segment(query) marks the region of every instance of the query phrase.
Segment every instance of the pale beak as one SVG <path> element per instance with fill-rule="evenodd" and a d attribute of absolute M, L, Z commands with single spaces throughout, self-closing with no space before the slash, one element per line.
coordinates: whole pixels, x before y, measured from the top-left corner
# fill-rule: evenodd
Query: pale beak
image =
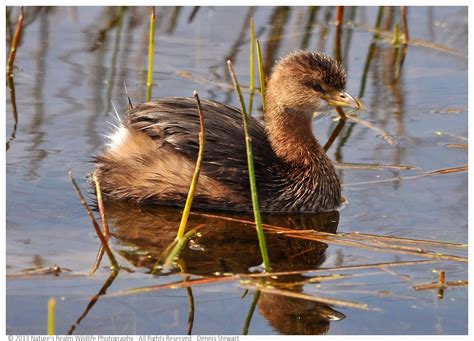
<path fill-rule="evenodd" d="M 354 108 L 358 110 L 362 110 L 362 103 L 346 92 L 342 91 L 338 91 L 332 90 L 334 91 L 329 91 L 323 94 L 322 97 L 327 103 L 329 106 L 338 107 L 345 107 Z"/>

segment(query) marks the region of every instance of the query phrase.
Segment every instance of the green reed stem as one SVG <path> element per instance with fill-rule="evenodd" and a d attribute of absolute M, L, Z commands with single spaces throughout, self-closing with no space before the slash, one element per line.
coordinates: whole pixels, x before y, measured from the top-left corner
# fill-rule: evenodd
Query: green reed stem
<path fill-rule="evenodd" d="M 266 90 L 265 85 L 265 78 L 266 80 L 263 64 L 263 60 L 259 41 L 257 38 L 256 42 L 256 46 L 258 62 L 259 74 L 260 88 L 260 92 L 262 100 L 262 107 L 264 113 L 265 111 L 265 94 Z"/>
<path fill-rule="evenodd" d="M 192 229 L 185 234 L 180 238 L 175 239 L 168 247 L 163 254 L 163 255 L 167 256 L 163 262 L 163 269 L 167 270 L 172 268 L 175 261 L 190 238 L 196 233 L 196 229 Z M 152 273 L 155 273 L 158 268 L 159 270 L 160 262 L 163 258 L 160 259 L 155 265 Z"/>
<path fill-rule="evenodd" d="M 155 24 L 155 9 L 153 5 L 150 16 L 149 39 L 148 62 L 147 86 L 147 92 L 146 101 L 150 101 L 151 99 L 152 88 L 153 78 L 154 54 L 154 46 Z"/>
<path fill-rule="evenodd" d="M 393 65 L 396 65 L 398 61 L 399 55 L 399 51 L 401 39 L 400 38 L 400 33 L 398 24 L 395 24 L 394 29 L 394 34 L 392 42 L 393 46 Z"/>
<path fill-rule="evenodd" d="M 52 296 L 48 301 L 48 311 L 47 330 L 47 334 L 50 335 L 55 335 L 55 313 L 56 299 Z"/>
<path fill-rule="evenodd" d="M 255 90 L 255 81 L 254 77 L 255 71 L 255 50 L 254 46 L 255 42 L 254 19 L 250 17 L 250 63 L 249 61 L 250 75 L 249 88 L 250 92 L 249 103 L 249 108 L 248 113 L 250 116 L 252 115 L 253 101 Z"/>
<path fill-rule="evenodd" d="M 262 224 L 256 183 L 251 140 L 248 124 L 248 118 L 242 94 L 236 75 L 232 66 L 232 62 L 229 60 L 227 61 L 229 72 L 230 74 L 241 105 L 246 145 L 248 166 L 250 185 L 252 202 L 259 243 L 260 248 L 263 260 L 263 264 L 266 271 L 270 270 L 270 264 Z M 257 45 L 257 49 L 259 49 L 259 45 Z"/>
<path fill-rule="evenodd" d="M 194 197 L 196 190 L 197 186 L 203 158 L 205 138 L 204 120 L 201 105 L 198 94 L 195 90 L 193 94 L 196 100 L 199 116 L 200 123 L 199 142 L 198 159 L 197 157 L 196 165 L 192 180 L 186 201 L 182 216 L 177 235 L 177 239 L 183 238 Z"/>

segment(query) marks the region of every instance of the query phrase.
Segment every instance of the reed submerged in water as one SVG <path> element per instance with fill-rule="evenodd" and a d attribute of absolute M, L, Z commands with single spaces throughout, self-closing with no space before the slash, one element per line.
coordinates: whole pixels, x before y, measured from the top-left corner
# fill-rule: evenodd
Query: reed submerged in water
<path fill-rule="evenodd" d="M 314 212 L 332 209 L 338 206 L 341 200 L 341 186 L 332 163 L 312 133 L 313 114 L 335 106 L 360 108 L 359 102 L 345 92 L 346 74 L 342 66 L 330 57 L 318 52 L 297 51 L 282 59 L 276 64 L 268 81 L 265 100 L 264 126 L 254 118 L 249 118 L 249 127 L 252 140 L 255 173 L 262 212 Z M 96 158 L 97 166 L 95 174 L 101 184 L 103 192 L 108 198 L 137 202 L 180 206 L 184 205 L 195 166 L 198 149 L 199 118 L 194 98 L 171 97 L 138 105 L 129 111 L 116 132 L 112 135 L 104 153 Z M 238 109 L 215 101 L 201 100 L 203 113 L 206 123 L 205 149 L 202 167 L 193 207 L 214 210 L 251 211 L 252 207 L 248 176 L 245 141 L 241 113 Z"/>

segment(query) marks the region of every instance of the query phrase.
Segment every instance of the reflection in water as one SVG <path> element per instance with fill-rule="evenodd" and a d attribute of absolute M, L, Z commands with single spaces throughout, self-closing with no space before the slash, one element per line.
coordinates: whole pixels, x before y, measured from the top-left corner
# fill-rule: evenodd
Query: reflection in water
<path fill-rule="evenodd" d="M 337 321 L 345 318 L 345 315 L 333 309 L 326 304 L 272 294 L 262 293 L 258 303 L 259 311 L 267 320 L 279 333 L 287 335 L 309 335 L 326 334 L 329 330 L 331 321 Z M 302 287 L 292 289 L 298 292 L 303 292 Z M 297 280 L 300 278 L 292 278 L 288 280 Z"/>
<path fill-rule="evenodd" d="M 37 68 L 35 80 L 35 85 L 33 89 L 33 94 L 35 101 L 35 113 L 27 130 L 30 135 L 31 147 L 26 148 L 33 153 L 29 163 L 28 178 L 31 179 L 39 179 L 39 171 L 43 161 L 48 156 L 48 151 L 39 147 L 46 141 L 47 134 L 46 130 L 43 126 L 45 120 L 44 97 L 43 91 L 46 78 L 47 77 L 45 64 L 49 42 L 49 16 L 50 10 L 45 9 L 40 15 L 40 19 L 39 23 L 40 31 L 38 45 L 38 49 L 36 54 Z"/>
<path fill-rule="evenodd" d="M 103 294 L 104 296 L 111 285 L 117 276 L 118 275 L 118 271 L 111 271 L 111 273 L 104 284 L 96 295 L 94 295 L 81 315 L 77 320 L 69 329 L 67 334 L 71 335 L 72 334 L 73 334 L 76 329 L 80 324 L 83 319 L 87 316 L 90 311 L 94 306 Z"/>
<path fill-rule="evenodd" d="M 311 38 L 312 33 L 314 24 L 319 8 L 319 6 L 310 6 L 308 12 L 308 17 L 305 25 L 303 38 L 300 47 L 300 49 L 304 49 L 303 50 L 308 48 L 309 41 Z"/>
<path fill-rule="evenodd" d="M 282 42 L 282 36 L 284 35 L 285 27 L 288 21 L 290 15 L 291 9 L 290 7 L 276 7 L 273 12 L 269 20 L 269 25 L 271 26 L 271 30 L 269 33 L 267 43 L 264 49 L 264 62 L 263 60 L 264 74 L 269 75 L 273 66 L 274 62 L 277 58 L 279 49 Z"/>
<path fill-rule="evenodd" d="M 180 256 L 180 265 L 189 275 L 212 276 L 225 273 L 250 273 L 251 269 L 260 265 L 261 259 L 257 236 L 254 227 L 214 217 L 207 217 L 196 213 L 190 217 L 188 224 L 190 229 L 198 225 L 204 225 L 190 241 L 188 247 L 184 248 Z M 121 203 L 107 202 L 106 207 L 112 227 L 112 234 L 119 242 L 120 254 L 136 267 L 145 268 L 150 272 L 166 247 L 174 240 L 181 217 L 181 210 L 165 207 L 136 207 Z M 330 321 L 341 319 L 345 316 L 334 310 L 329 305 L 290 297 L 285 297 L 273 294 L 261 293 L 258 302 L 258 311 L 278 332 L 286 334 L 319 334 L 328 332 Z M 290 238 L 282 234 L 266 233 L 266 241 L 273 271 L 286 271 L 318 268 L 326 259 L 327 245 L 321 242 Z M 319 214 L 308 214 L 292 216 L 284 215 L 264 216 L 264 221 L 269 224 L 301 230 L 306 228 L 335 234 L 339 220 L 339 211 L 332 211 Z M 292 275 L 270 280 L 277 284 L 302 281 L 305 277 L 301 275 Z M 252 220 L 252 216 L 234 215 L 233 218 Z M 302 292 L 303 286 L 293 286 L 291 290 Z"/>

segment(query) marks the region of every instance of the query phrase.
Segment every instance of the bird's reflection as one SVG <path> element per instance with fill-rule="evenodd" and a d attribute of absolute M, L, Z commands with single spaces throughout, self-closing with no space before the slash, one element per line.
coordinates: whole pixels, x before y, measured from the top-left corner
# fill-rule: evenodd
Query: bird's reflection
<path fill-rule="evenodd" d="M 223 219 L 216 216 L 195 213 L 189 217 L 188 227 L 202 226 L 180 255 L 180 260 L 189 275 L 213 276 L 218 273 L 248 273 L 262 262 L 256 232 L 253 226 Z M 121 255 L 136 267 L 145 268 L 151 271 L 164 250 L 175 238 L 181 215 L 181 210 L 167 207 L 137 207 L 124 204 L 107 202 L 106 208 L 112 228 L 112 234 L 119 242 Z M 274 329 L 283 334 L 323 334 L 328 332 L 331 321 L 339 320 L 345 317 L 342 313 L 336 311 L 326 304 L 308 301 L 301 299 L 266 293 L 261 293 L 258 302 L 258 310 Z M 279 233 L 266 233 L 266 241 L 272 268 L 274 272 L 297 270 L 316 269 L 325 261 L 327 245 L 320 242 L 291 238 Z M 265 223 L 297 230 L 310 229 L 332 233 L 336 232 L 339 219 L 339 211 L 333 211 L 318 214 L 282 215 L 262 216 Z M 300 282 L 306 278 L 302 275 L 291 275 L 270 279 L 277 285 L 286 282 Z M 252 221 L 252 216 L 241 215 L 225 216 L 237 219 Z M 303 285 L 297 285 L 290 288 L 295 292 L 303 292 Z"/>

